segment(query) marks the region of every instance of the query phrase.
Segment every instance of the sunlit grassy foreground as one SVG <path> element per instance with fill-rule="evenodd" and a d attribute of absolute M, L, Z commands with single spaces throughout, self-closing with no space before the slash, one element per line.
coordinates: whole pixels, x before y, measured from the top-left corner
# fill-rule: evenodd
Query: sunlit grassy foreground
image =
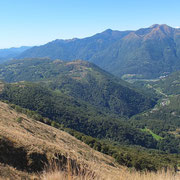
<path fill-rule="evenodd" d="M 102 172 L 101 167 L 97 167 L 92 165 L 91 167 L 83 166 L 83 165 L 78 169 L 78 173 L 77 174 L 77 168 L 76 170 L 72 168 L 69 162 L 67 164 L 67 169 L 63 171 L 59 169 L 56 165 L 50 165 L 43 173 L 40 177 L 40 179 L 45 180 L 180 180 L 180 173 L 176 173 L 170 170 L 163 170 L 156 172 L 140 172 L 131 170 L 131 172 L 128 168 L 122 167 L 118 172 L 116 171 L 103 171 Z"/>
<path fill-rule="evenodd" d="M 100 177 L 96 176 L 96 177 L 92 174 L 87 174 L 83 175 L 73 176 L 67 174 L 61 171 L 57 171 L 55 172 L 51 172 L 45 173 L 42 175 L 42 179 L 45 180 L 93 180 L 91 179 L 98 180 L 136 180 L 179 180 L 180 178 L 180 174 L 175 174 L 170 171 L 165 172 L 163 171 L 158 172 L 156 173 L 152 172 L 147 173 L 131 172 L 131 173 L 127 171 L 121 171 L 118 176 L 108 175 L 108 173 L 106 178 L 104 174 L 104 177 Z"/>

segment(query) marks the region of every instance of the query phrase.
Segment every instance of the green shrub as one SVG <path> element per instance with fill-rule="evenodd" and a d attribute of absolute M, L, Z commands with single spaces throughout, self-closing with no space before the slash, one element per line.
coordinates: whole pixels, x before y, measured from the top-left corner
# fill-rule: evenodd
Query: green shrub
<path fill-rule="evenodd" d="M 22 117 L 19 117 L 15 120 L 19 123 L 21 123 L 23 119 Z"/>

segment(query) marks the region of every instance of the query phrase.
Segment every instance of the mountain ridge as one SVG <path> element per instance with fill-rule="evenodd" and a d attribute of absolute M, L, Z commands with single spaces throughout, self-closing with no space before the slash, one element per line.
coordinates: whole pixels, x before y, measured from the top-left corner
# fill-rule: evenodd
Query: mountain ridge
<path fill-rule="evenodd" d="M 48 57 L 52 59 L 61 59 L 66 61 L 70 61 L 76 59 L 82 59 L 93 63 L 113 74 L 122 77 L 123 75 L 132 74 L 137 78 L 152 78 L 164 75 L 164 73 L 169 73 L 180 69 L 180 29 L 174 28 L 164 24 L 160 25 L 156 24 L 147 28 L 142 28 L 136 31 L 115 31 L 108 29 L 104 31 L 93 36 L 81 39 L 61 40 L 57 40 L 53 41 L 41 46 L 37 46 L 30 49 L 24 52 L 16 58 L 23 58 Z"/>
<path fill-rule="evenodd" d="M 32 47 L 28 46 L 22 46 L 20 47 L 15 47 L 0 49 L 0 63 L 2 63 L 10 59 L 12 59 L 19 55 L 20 54 L 24 51 Z"/>
<path fill-rule="evenodd" d="M 100 107 L 107 111 L 111 110 L 113 113 L 131 116 L 133 114 L 144 110 L 149 107 L 152 107 L 154 103 L 147 97 L 133 88 L 130 84 L 120 79 L 115 77 L 92 63 L 85 61 L 79 60 L 68 62 L 64 62 L 60 60 L 40 59 L 34 58 L 36 59 L 32 59 L 16 60 L 12 61 L 0 66 L 0 78 L 3 79 L 7 82 L 30 81 L 34 82 L 38 81 L 43 83 L 49 87 L 53 90 L 58 90 L 64 92 L 73 97 L 84 101 L 96 106 L 98 108 Z"/>

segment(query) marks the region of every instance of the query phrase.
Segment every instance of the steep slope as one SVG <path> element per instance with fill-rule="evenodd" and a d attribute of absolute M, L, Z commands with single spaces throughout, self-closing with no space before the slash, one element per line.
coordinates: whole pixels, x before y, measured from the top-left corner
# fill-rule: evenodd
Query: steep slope
<path fill-rule="evenodd" d="M 174 180 L 179 179 L 179 175 L 172 172 L 156 173 L 148 173 L 129 172 L 127 168 L 120 166 L 114 162 L 114 159 L 106 155 L 96 151 L 91 148 L 67 133 L 32 119 L 21 113 L 14 110 L 8 105 L 0 101 L 0 179 L 7 179 L 11 180 L 18 179 L 25 179 L 30 180 L 34 179 L 38 180 L 55 179 L 72 179 L 72 177 L 78 179 L 111 179 L 118 180 L 131 179 L 135 177 L 138 179 L 147 179 L 155 177 L 155 179 L 169 179 L 173 178 Z M 135 164 L 145 163 L 144 156 Z M 162 164 L 164 160 L 170 162 L 166 154 L 161 161 Z M 127 152 L 123 154 L 126 157 Z M 69 175 L 64 178 L 65 174 Z M 77 172 L 79 176 L 75 176 Z"/>
<path fill-rule="evenodd" d="M 65 94 L 89 103 L 94 106 L 105 111 L 109 111 L 113 113 L 117 114 L 121 116 L 131 116 L 152 107 L 155 103 L 155 102 L 141 93 L 132 88 L 131 85 L 123 81 L 104 71 L 91 63 L 79 60 L 70 62 L 65 62 L 58 60 L 53 61 L 49 59 L 26 59 L 24 60 L 18 60 L 10 62 L 0 66 L 0 78 L 8 82 L 29 81 L 35 82 L 40 81 L 46 86 L 51 89 L 55 91 L 57 90 Z"/>
<path fill-rule="evenodd" d="M 111 176 L 111 171 L 118 174 L 119 168 L 111 157 L 100 153 L 92 149 L 91 148 L 67 133 L 39 122 L 27 117 L 26 115 L 19 113 L 10 108 L 7 104 L 0 102 L 0 168 L 0 178 L 20 179 L 21 178 L 30 179 L 32 173 L 38 172 L 44 169 L 45 165 L 52 162 L 55 160 L 60 165 L 62 169 L 66 167 L 67 160 L 69 160 L 73 166 L 77 168 L 81 166 L 86 166 L 88 171 L 91 172 L 95 170 L 94 167 L 102 167 L 97 169 L 103 178 L 103 174 Z M 17 120 L 21 118 L 21 121 Z"/>
<path fill-rule="evenodd" d="M 103 55 L 104 60 L 97 64 L 98 65 L 117 75 L 121 76 L 126 74 L 127 77 L 134 78 L 152 78 L 172 72 L 180 68 L 180 59 L 179 52 L 180 46 L 179 41 L 180 37 L 179 35 L 180 29 L 174 29 L 166 25 L 154 25 L 149 28 L 141 29 L 137 31 L 131 33 L 125 37 L 120 41 L 116 43 L 105 53 L 99 54 L 99 59 L 101 59 Z M 112 60 L 113 53 L 115 56 Z M 97 60 L 91 60 L 94 62 Z M 100 63 L 103 62 L 104 64 Z"/>
<path fill-rule="evenodd" d="M 18 58 L 48 57 L 52 59 L 72 60 L 77 59 L 81 59 L 88 60 L 98 52 L 103 50 L 105 49 L 118 40 L 122 38 L 131 32 L 132 31 L 127 31 L 123 32 L 119 31 L 113 31 L 109 29 L 101 33 L 99 33 L 91 37 L 89 37 L 82 39 L 76 39 L 78 38 L 67 40 L 56 40 L 41 46 L 37 46 L 30 49 L 21 54 Z"/>
<path fill-rule="evenodd" d="M 6 84 L 0 94 L 0 99 L 6 100 L 12 103 L 20 106 L 37 112 L 41 115 L 61 124 L 62 124 L 66 127 L 74 129 L 87 135 L 104 139 L 110 139 L 119 143 L 126 144 L 134 144 L 143 146 L 148 147 L 155 148 L 156 142 L 151 135 L 145 133 L 138 129 L 133 128 L 126 123 L 123 118 L 118 118 L 114 116 L 116 115 L 106 113 L 86 103 L 73 98 L 60 92 L 55 92 L 48 89 L 44 87 L 37 83 L 23 83 Z"/>
<path fill-rule="evenodd" d="M 49 57 L 53 59 L 58 58 L 64 60 L 83 59 L 94 63 L 104 69 L 116 75 L 121 76 L 125 75 L 126 78 L 152 78 L 160 76 L 176 70 L 180 69 L 180 29 L 172 28 L 166 25 L 157 25 L 157 24 L 147 28 L 140 29 L 136 31 L 123 31 L 125 32 L 117 31 L 107 30 L 101 33 L 95 35 L 91 37 L 83 39 L 61 40 L 56 40 L 47 44 L 38 47 L 34 47 L 26 51 L 19 56 L 19 58 L 32 57 Z"/>

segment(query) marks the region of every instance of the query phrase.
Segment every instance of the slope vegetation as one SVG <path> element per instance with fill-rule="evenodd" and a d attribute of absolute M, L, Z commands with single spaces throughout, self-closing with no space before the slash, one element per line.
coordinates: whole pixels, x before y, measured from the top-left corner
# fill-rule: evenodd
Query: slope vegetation
<path fill-rule="evenodd" d="M 159 97 L 159 100 L 157 104 L 154 108 L 150 110 L 145 113 L 142 113 L 131 118 L 133 124 L 135 124 L 137 128 L 138 127 L 151 129 L 153 132 L 163 137 L 162 144 L 160 142 L 159 147 L 159 148 L 166 151 L 179 153 L 180 151 L 180 140 L 178 134 L 180 126 L 180 72 L 178 71 L 167 76 L 155 81 L 135 82 L 140 86 L 141 86 L 148 91 L 153 91 L 154 95 Z"/>
<path fill-rule="evenodd" d="M 155 83 L 151 82 L 150 85 L 153 87 L 151 88 L 159 89 L 159 91 L 167 95 L 176 95 L 180 94 L 180 71 L 176 71 L 178 72 L 175 72 L 163 78 L 158 81 L 154 82 Z"/>
<path fill-rule="evenodd" d="M 0 95 L 0 98 L 7 101 L 20 106 L 37 112 L 41 115 L 62 124 L 66 127 L 74 129 L 78 131 L 94 137 L 109 139 L 125 144 L 134 144 L 143 146 L 148 147 L 155 147 L 156 143 L 152 136 L 145 133 L 128 125 L 124 119 L 119 118 L 112 114 L 107 114 L 99 110 L 94 107 L 77 100 L 60 92 L 55 92 L 44 87 L 39 84 L 33 83 L 26 83 L 22 82 L 20 83 L 10 84 L 6 84 L 3 90 Z"/>
<path fill-rule="evenodd" d="M 89 103 L 90 104 L 105 111 L 107 111 L 123 116 L 131 116 L 152 107 L 155 103 L 154 101 L 143 94 L 132 88 L 130 84 L 126 83 L 92 64 L 81 60 L 69 62 L 65 62 L 58 60 L 53 61 L 49 59 L 29 59 L 12 61 L 0 66 L 0 77 L 7 82 L 30 81 L 37 82 L 41 81 L 44 85 L 53 90 L 57 90 L 65 94 Z"/>
<path fill-rule="evenodd" d="M 112 179 L 116 180 L 123 179 L 130 179 L 136 177 L 136 179 L 147 179 L 151 180 L 156 179 L 169 179 L 173 178 L 175 180 L 179 178 L 179 175 L 171 172 L 145 173 L 140 173 L 133 171 L 129 172 L 127 168 L 120 166 L 115 163 L 113 158 L 98 152 L 92 149 L 80 141 L 65 132 L 49 126 L 26 116 L 26 115 L 14 110 L 8 105 L 2 102 L 0 102 L 0 154 L 0 178 L 3 179 L 41 179 L 45 180 L 50 179 L 50 180 L 61 179 L 100 179 L 98 180 Z M 144 160 L 142 159 L 137 164 L 144 164 Z M 170 162 L 166 154 L 164 160 Z M 42 175 L 41 174 L 41 170 L 45 170 Z"/>
<path fill-rule="evenodd" d="M 33 177 L 36 177 L 35 173 L 43 170 L 47 164 L 53 162 L 55 159 L 62 169 L 67 167 L 66 165 L 68 158 L 74 168 L 83 165 L 87 167 L 89 172 L 94 171 L 94 167 L 102 167 L 97 169 L 103 178 L 103 173 L 111 175 L 110 172 L 118 173 L 119 168 L 114 162 L 113 158 L 103 154 L 99 153 L 67 133 L 34 120 L 21 113 L 18 113 L 9 107 L 7 104 L 0 102 L 0 144 L 0 176 L 6 178 L 14 179 L 14 178 L 18 179 L 22 178 L 29 179 Z M 21 121 L 17 120 L 21 118 Z"/>

